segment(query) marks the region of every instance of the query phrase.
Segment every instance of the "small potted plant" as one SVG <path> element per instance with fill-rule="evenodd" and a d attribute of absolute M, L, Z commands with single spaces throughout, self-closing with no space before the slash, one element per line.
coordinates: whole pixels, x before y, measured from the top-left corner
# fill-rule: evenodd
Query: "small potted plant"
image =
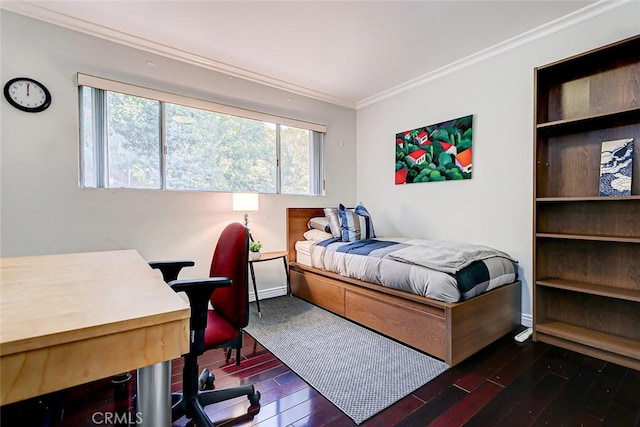
<path fill-rule="evenodd" d="M 261 254 L 260 251 L 263 245 L 261 242 L 257 241 L 251 241 L 249 244 L 249 256 L 250 260 L 256 260 L 260 259 Z"/>

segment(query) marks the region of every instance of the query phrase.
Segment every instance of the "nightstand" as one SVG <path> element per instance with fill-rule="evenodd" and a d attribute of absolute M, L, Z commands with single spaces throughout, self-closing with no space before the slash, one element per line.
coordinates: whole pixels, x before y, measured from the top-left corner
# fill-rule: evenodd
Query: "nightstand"
<path fill-rule="evenodd" d="M 288 264 L 287 259 L 288 251 L 280 251 L 276 252 L 261 252 L 261 256 L 260 259 L 254 260 L 249 260 L 249 266 L 254 289 L 254 291 L 259 317 L 261 317 L 261 314 L 257 289 L 254 269 L 253 264 L 256 263 L 282 259 L 287 279 L 287 294 L 291 293 L 290 292 L 290 282 Z"/>

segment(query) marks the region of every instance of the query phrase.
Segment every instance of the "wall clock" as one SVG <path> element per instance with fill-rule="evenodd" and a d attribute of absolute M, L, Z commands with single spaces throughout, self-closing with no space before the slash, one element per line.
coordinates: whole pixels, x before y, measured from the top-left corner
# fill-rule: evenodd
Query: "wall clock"
<path fill-rule="evenodd" d="M 34 113 L 43 111 L 49 107 L 52 99 L 50 93 L 46 87 L 38 81 L 24 77 L 19 77 L 9 80 L 4 87 L 4 95 L 8 102 L 16 108 L 26 112 L 30 112 Z"/>

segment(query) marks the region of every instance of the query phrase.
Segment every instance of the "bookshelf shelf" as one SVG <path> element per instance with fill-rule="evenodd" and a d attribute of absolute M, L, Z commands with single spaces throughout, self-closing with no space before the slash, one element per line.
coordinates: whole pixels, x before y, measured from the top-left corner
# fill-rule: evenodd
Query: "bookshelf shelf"
<path fill-rule="evenodd" d="M 539 286 L 544 286 L 557 289 L 562 289 L 577 292 L 582 292 L 594 295 L 631 301 L 640 302 L 640 289 L 630 289 L 611 286 L 587 283 L 583 282 L 551 278 L 546 278 L 540 279 L 535 283 Z"/>
<path fill-rule="evenodd" d="M 537 130 L 546 134 L 559 134 L 575 132 L 584 132 L 588 130 L 597 129 L 605 127 L 618 126 L 635 123 L 640 119 L 640 107 L 633 107 L 621 111 L 599 114 L 572 119 L 558 120 L 551 122 L 545 122 L 537 125 Z"/>
<path fill-rule="evenodd" d="M 595 196 L 589 197 L 551 197 L 537 198 L 536 201 L 538 203 L 545 203 L 568 202 L 591 201 L 606 202 L 610 202 L 629 201 L 640 200 L 640 195 L 630 195 L 632 196 L 610 197 Z"/>
<path fill-rule="evenodd" d="M 564 340 L 569 342 L 578 344 L 577 348 L 583 348 L 583 352 L 596 354 L 609 353 L 615 356 L 617 355 L 636 360 L 640 359 L 640 349 L 636 340 L 632 340 L 617 336 L 614 336 L 589 329 L 561 322 L 548 322 L 537 325 L 539 333 Z"/>
<path fill-rule="evenodd" d="M 555 239 L 565 239 L 578 240 L 597 241 L 610 242 L 633 243 L 640 243 L 640 237 L 628 237 L 608 236 L 604 236 L 581 234 L 574 234 L 552 233 L 537 233 L 536 237 L 540 238 Z"/>

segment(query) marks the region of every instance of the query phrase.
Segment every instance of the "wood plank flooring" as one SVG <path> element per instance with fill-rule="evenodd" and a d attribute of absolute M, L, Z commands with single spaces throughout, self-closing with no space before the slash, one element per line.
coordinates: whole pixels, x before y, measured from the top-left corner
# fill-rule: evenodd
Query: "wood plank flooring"
<path fill-rule="evenodd" d="M 640 426 L 640 372 L 544 344 L 528 341 L 521 344 L 512 340 L 515 331 L 407 396 L 362 424 L 366 427 L 379 426 L 566 426 Z M 252 338 L 246 334 L 241 366 L 226 364 L 222 350 L 209 352 L 201 357 L 200 366 L 210 368 L 216 375 L 216 387 L 220 388 L 249 383 L 255 384 L 262 394 L 260 413 L 252 419 L 246 418 L 247 400 L 242 398 L 208 407 L 207 412 L 216 425 L 273 427 L 288 426 L 355 426 L 352 421 Z M 66 426 L 126 425 L 135 420 L 134 400 L 135 382 L 135 377 L 123 386 L 115 386 L 107 379 L 2 408 L 2 426 L 40 426 L 43 418 L 48 418 L 51 426 Z M 181 360 L 173 362 L 172 390 L 181 389 Z M 349 357 L 349 348 L 335 348 L 335 357 Z M 106 417 L 117 413 L 121 418 L 108 423 Z M 186 418 L 173 423 L 175 427 L 186 425 Z"/>

